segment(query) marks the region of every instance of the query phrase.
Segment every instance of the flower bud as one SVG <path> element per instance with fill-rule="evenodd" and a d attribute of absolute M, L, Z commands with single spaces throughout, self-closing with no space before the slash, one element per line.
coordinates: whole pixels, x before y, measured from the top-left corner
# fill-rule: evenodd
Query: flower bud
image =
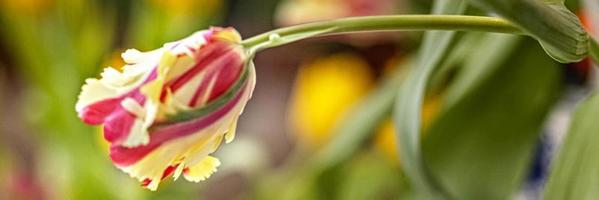
<path fill-rule="evenodd" d="M 171 174 L 176 178 L 182 174 L 187 180 L 197 182 L 209 177 L 220 163 L 216 158 L 210 156 L 220 145 L 223 139 L 227 142 L 233 141 L 237 119 L 251 95 L 255 82 L 255 73 L 242 46 L 240 35 L 232 28 L 216 28 L 200 31 L 182 40 L 165 44 L 162 48 L 148 52 L 143 52 L 133 49 L 128 50 L 121 55 L 127 64 L 120 71 L 110 67 L 106 68 L 99 79 L 91 78 L 86 80 L 76 106 L 79 117 L 86 123 L 93 125 L 103 125 L 104 137 L 110 144 L 110 157 L 116 166 L 142 182 L 142 185 L 152 190 L 156 189 L 160 181 Z"/>

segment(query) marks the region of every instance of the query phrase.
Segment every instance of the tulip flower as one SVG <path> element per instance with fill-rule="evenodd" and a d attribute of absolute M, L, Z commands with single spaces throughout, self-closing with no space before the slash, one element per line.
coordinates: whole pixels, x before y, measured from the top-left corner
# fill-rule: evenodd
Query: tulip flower
<path fill-rule="evenodd" d="M 233 141 L 237 119 L 251 95 L 255 82 L 255 74 L 252 67 L 248 64 L 248 56 L 240 43 L 242 38 L 233 28 L 212 28 L 208 30 L 197 32 L 182 40 L 165 44 L 162 48 L 148 52 L 141 52 L 132 48 L 121 55 L 127 64 L 120 71 L 110 67 L 106 68 L 99 79 L 89 78 L 83 87 L 76 106 L 79 117 L 86 123 L 94 125 L 103 125 L 104 137 L 110 144 L 110 156 L 115 165 L 131 176 L 141 181 L 143 186 L 155 191 L 162 179 L 172 175 L 176 178 L 182 175 L 189 181 L 198 182 L 209 177 L 220 163 L 218 159 L 210 156 L 220 145 L 223 139 L 227 142 Z"/>

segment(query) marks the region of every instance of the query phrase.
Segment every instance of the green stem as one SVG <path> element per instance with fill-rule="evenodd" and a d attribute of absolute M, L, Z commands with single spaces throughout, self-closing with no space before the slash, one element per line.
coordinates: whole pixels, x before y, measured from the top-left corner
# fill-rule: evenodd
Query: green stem
<path fill-rule="evenodd" d="M 590 44 L 589 54 L 591 58 L 595 63 L 599 63 L 599 45 L 596 40 L 591 39 L 589 40 Z"/>
<path fill-rule="evenodd" d="M 280 39 L 296 36 L 296 38 L 269 47 L 277 46 L 305 38 L 318 36 L 339 34 L 355 32 L 382 31 L 412 31 L 435 30 L 475 31 L 517 34 L 523 33 L 520 29 L 508 21 L 494 17 L 454 15 L 389 15 L 385 16 L 378 16 L 356 17 L 346 18 L 334 20 L 310 23 L 282 28 L 267 32 L 247 39 L 242 42 L 243 46 L 248 49 L 259 46 L 270 41 L 275 34 Z M 297 38 L 297 36 L 308 32 L 318 32 L 307 37 L 301 37 Z"/>

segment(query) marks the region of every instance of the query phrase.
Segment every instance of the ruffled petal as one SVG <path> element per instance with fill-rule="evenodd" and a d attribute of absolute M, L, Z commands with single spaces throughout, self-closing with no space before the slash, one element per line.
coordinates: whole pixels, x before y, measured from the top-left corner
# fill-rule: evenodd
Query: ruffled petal
<path fill-rule="evenodd" d="M 219 123 L 214 126 L 197 133 L 192 134 L 188 136 L 179 138 L 162 144 L 147 154 L 140 160 L 131 165 L 127 166 L 119 167 L 131 176 L 141 181 L 146 181 L 148 189 L 155 190 L 161 180 L 165 178 L 164 173 L 172 166 L 178 166 L 175 170 L 174 176 L 178 177 L 182 172 L 185 177 L 185 169 L 198 164 L 195 158 L 204 158 L 216 150 L 221 143 L 222 139 L 222 134 L 210 134 L 224 131 L 223 126 L 218 126 L 222 123 Z"/>
<path fill-rule="evenodd" d="M 186 180 L 193 182 L 198 182 L 203 181 L 208 178 L 209 178 L 211 174 L 217 171 L 217 167 L 221 164 L 219 160 L 217 158 L 210 156 L 206 156 L 205 158 L 195 165 L 191 166 L 187 168 L 183 171 L 183 174 Z"/>

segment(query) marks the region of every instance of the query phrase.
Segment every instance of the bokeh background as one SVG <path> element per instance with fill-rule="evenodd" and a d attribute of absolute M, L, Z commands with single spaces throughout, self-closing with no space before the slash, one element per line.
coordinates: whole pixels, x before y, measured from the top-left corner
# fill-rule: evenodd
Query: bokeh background
<path fill-rule="evenodd" d="M 74 105 L 85 78 L 97 76 L 102 67 L 124 65 L 119 54 L 130 47 L 144 51 L 159 48 L 163 43 L 176 40 L 210 26 L 233 26 L 246 38 L 278 27 L 342 17 L 366 15 L 428 13 L 432 2 L 425 0 L 39 0 L 0 0 L 0 199 L 277 199 L 397 199 L 409 195 L 410 187 L 402 173 L 397 153 L 393 125 L 390 119 L 372 119 L 371 132 L 357 143 L 347 144 L 347 155 L 327 156 L 335 140 L 342 140 L 353 131 L 337 127 L 369 94 L 385 99 L 394 94 L 377 94 L 377 89 L 399 81 L 417 50 L 422 34 L 413 32 L 357 34 L 313 39 L 261 52 L 256 58 L 258 81 L 254 96 L 240 119 L 236 141 L 219 149 L 217 155 L 223 164 L 211 178 L 199 184 L 165 179 L 157 192 L 150 192 L 111 164 L 106 144 L 102 139 L 101 128 L 84 125 L 76 116 Z M 585 94 L 593 81 L 590 61 L 559 66 L 559 99 L 538 140 L 536 161 L 530 164 L 529 177 L 514 198 L 533 199 L 538 196 L 538 188 L 544 180 L 547 166 L 555 146 L 559 145 L 573 105 Z M 443 89 L 427 97 L 424 107 L 424 127 L 435 119 L 443 101 Z M 576 10 L 582 18 L 589 18 L 593 12 L 575 1 L 568 1 L 571 9 Z M 437 85 L 442 88 L 444 83 L 442 79 Z"/>

